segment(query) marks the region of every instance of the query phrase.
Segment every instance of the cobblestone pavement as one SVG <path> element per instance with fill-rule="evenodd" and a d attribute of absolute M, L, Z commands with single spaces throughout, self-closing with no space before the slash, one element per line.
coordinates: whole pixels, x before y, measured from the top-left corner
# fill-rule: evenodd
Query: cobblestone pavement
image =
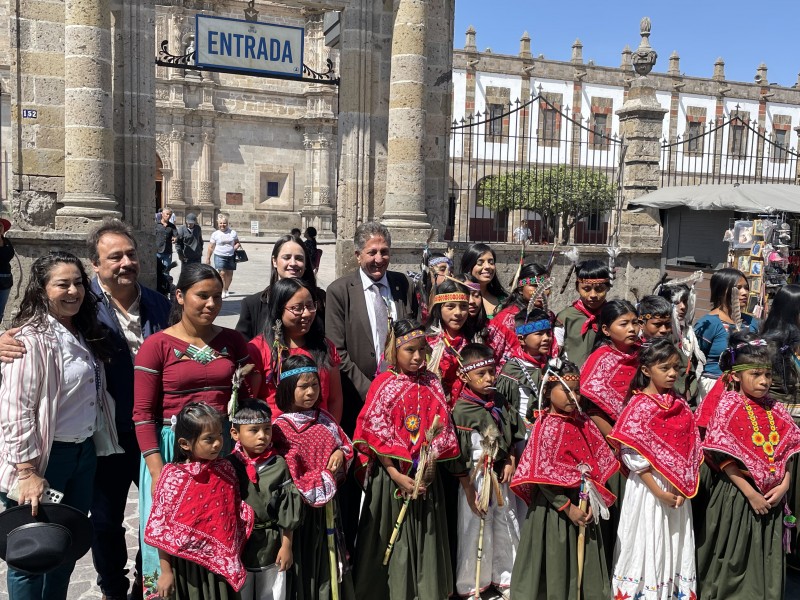
<path fill-rule="evenodd" d="M 228 327 L 235 327 L 238 317 L 241 298 L 264 288 L 268 282 L 271 262 L 270 257 L 273 240 L 250 239 L 243 237 L 242 241 L 246 248 L 250 259 L 246 264 L 240 264 L 231 284 L 232 296 L 224 300 L 222 312 L 216 323 Z M 71 581 L 68 600 L 97 600 L 102 597 L 97 584 L 90 552 L 77 565 Z M 133 487 L 129 494 L 125 521 L 126 535 L 129 551 L 129 570 L 133 571 L 133 562 L 138 544 L 138 529 L 139 523 L 137 490 Z M 335 277 L 334 245 L 321 245 L 323 252 L 322 262 L 318 273 L 319 285 L 324 288 L 332 282 Z M 800 573 L 789 571 L 786 589 L 786 600 L 800 600 Z M 9 600 L 6 583 L 6 567 L 4 562 L 0 561 L 0 600 Z M 494 600 L 500 597 L 486 593 L 483 600 Z M 178 270 L 173 272 L 177 280 Z"/>

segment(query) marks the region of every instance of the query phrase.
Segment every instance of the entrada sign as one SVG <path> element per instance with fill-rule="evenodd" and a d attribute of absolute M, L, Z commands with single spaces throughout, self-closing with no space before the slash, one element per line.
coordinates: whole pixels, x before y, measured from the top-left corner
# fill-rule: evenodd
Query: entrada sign
<path fill-rule="evenodd" d="M 300 27 L 287 26 L 240 20 L 196 14 L 196 57 L 195 62 L 198 67 L 213 67 L 260 73 L 302 77 L 304 42 L 304 29 Z"/>

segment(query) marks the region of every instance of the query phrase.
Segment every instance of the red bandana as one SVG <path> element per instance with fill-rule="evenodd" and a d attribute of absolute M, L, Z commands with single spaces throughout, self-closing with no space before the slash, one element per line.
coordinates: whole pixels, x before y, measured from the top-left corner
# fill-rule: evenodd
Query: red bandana
<path fill-rule="evenodd" d="M 722 377 L 720 377 L 701 401 L 695 412 L 695 421 L 698 427 L 704 429 L 708 426 L 708 423 L 715 413 L 722 395 L 726 391 L 725 387 L 725 383 Z"/>
<path fill-rule="evenodd" d="M 581 369 L 580 394 L 590 400 L 615 422 L 621 413 L 628 394 L 630 385 L 639 365 L 637 352 L 625 353 L 617 349 L 611 344 L 607 344 L 594 351 Z"/>
<path fill-rule="evenodd" d="M 597 333 L 598 327 L 597 318 L 599 315 L 600 310 L 593 312 L 584 306 L 583 302 L 579 299 L 573 303 L 573 307 L 586 316 L 587 318 L 583 324 L 581 330 L 581 335 L 584 337 L 590 328 Z"/>
<path fill-rule="evenodd" d="M 364 458 L 362 466 L 377 454 L 397 459 L 405 472 L 410 472 L 416 462 L 425 439 L 425 433 L 437 415 L 445 429 L 433 440 L 432 448 L 439 460 L 453 459 L 459 455 L 460 449 L 442 387 L 437 377 L 428 371 L 412 376 L 389 371 L 374 380 L 369 390 L 365 404 L 358 417 L 354 437 L 354 444 Z"/>
<path fill-rule="evenodd" d="M 228 461 L 218 459 L 210 462 L 170 463 L 165 465 L 158 480 L 151 511 L 145 530 L 145 542 L 170 554 L 193 562 L 224 578 L 238 592 L 245 582 L 246 570 L 239 557 L 253 528 L 254 516 L 252 508 L 242 501 L 239 494 L 239 484 L 234 468 Z"/>
<path fill-rule="evenodd" d="M 254 459 L 250 457 L 242 447 L 241 442 L 237 442 L 232 453 L 245 465 L 246 472 L 249 480 L 253 483 L 258 483 L 258 465 L 269 460 L 271 458 L 277 455 L 277 453 L 272 445 L 263 453 Z"/>
<path fill-rule="evenodd" d="M 703 460 L 703 454 L 700 436 L 691 411 L 685 400 L 671 393 L 658 396 L 637 393 L 631 399 L 621 414 L 609 436 L 609 440 L 628 446 L 640 454 L 684 496 L 691 498 L 696 495 L 699 483 L 699 470 Z"/>
<path fill-rule="evenodd" d="M 748 400 L 738 392 L 728 391 L 721 396 L 716 411 L 708 423 L 703 444 L 704 449 L 724 453 L 742 462 L 763 495 L 783 481 L 788 460 L 800 451 L 800 431 L 782 403 L 768 397 L 758 401 Z M 766 438 L 770 432 L 770 426 L 766 412 L 766 407 L 771 410 L 780 440 L 774 448 L 774 464 L 770 462 L 762 447 L 757 446 L 752 442 L 753 429 L 745 406 L 746 402 L 751 406 L 761 433 Z"/>
<path fill-rule="evenodd" d="M 511 483 L 512 490 L 527 503 L 531 501 L 534 485 L 539 484 L 578 489 L 581 484 L 581 472 L 577 465 L 584 464 L 590 467 L 589 476 L 606 504 L 610 506 L 617 498 L 604 487 L 609 478 L 619 469 L 619 463 L 597 427 L 588 417 L 580 413 L 573 416 L 564 416 L 545 413 L 534 423 L 531 435 Z"/>

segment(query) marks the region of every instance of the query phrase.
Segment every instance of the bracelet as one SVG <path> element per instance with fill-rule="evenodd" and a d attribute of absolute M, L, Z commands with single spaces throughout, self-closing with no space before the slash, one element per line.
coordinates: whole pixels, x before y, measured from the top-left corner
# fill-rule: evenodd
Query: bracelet
<path fill-rule="evenodd" d="M 18 474 L 26 472 L 36 473 L 36 467 L 30 466 L 32 467 L 16 468 L 16 471 Z"/>

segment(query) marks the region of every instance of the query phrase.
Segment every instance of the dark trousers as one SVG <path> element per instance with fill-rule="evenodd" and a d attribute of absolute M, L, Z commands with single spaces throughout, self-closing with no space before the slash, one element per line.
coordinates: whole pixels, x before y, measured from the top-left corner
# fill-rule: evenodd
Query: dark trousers
<path fill-rule="evenodd" d="M 124 520 L 129 491 L 132 483 L 138 487 L 141 455 L 134 431 L 119 434 L 119 442 L 125 453 L 102 457 L 98 457 L 93 499 L 90 518 L 94 527 L 94 535 L 92 547 L 93 562 L 98 575 L 97 583 L 105 595 L 113 597 L 125 597 L 128 591 L 129 583 L 125 566 L 128 559 L 128 547 L 125 536 Z M 141 551 L 136 555 L 136 572 L 141 573 Z"/>
<path fill-rule="evenodd" d="M 96 461 L 94 441 L 90 438 L 81 443 L 70 443 L 54 442 L 50 453 L 48 465 L 44 476 L 51 488 L 65 493 L 61 503 L 87 513 L 91 503 Z M 11 569 L 7 573 L 7 579 L 9 598 L 13 600 L 66 600 L 71 576 L 75 566 L 74 561 L 63 565 L 43 575 L 32 575 Z M 3 497 L 3 502 L 8 508 L 17 504 Z"/>

